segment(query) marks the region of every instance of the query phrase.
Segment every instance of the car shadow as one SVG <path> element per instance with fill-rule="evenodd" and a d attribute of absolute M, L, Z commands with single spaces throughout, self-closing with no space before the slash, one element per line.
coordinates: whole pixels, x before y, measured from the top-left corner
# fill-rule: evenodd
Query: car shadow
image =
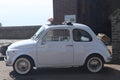
<path fill-rule="evenodd" d="M 120 76 L 118 75 L 120 75 L 120 71 L 114 69 L 109 67 L 104 67 L 104 68 L 101 72 L 97 73 L 91 73 L 87 71 L 84 70 L 84 68 L 58 68 L 60 69 L 56 68 L 44 68 L 35 70 L 30 74 L 22 76 L 15 73 L 14 71 L 10 72 L 10 74 L 9 74 L 12 79 L 17 80 L 81 80 L 79 79 L 84 80 L 115 80 L 113 79 L 118 80 L 120 80 Z"/>

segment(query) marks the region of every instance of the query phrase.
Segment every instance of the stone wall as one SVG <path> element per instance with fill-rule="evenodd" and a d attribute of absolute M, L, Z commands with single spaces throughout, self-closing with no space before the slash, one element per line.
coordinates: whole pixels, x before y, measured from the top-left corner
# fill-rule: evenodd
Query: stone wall
<path fill-rule="evenodd" d="M 17 26 L 15 27 L 0 27 L 0 39 L 26 39 L 31 37 L 40 27 L 41 26 Z"/>
<path fill-rule="evenodd" d="M 112 40 L 113 54 L 113 62 L 116 62 L 120 64 L 120 9 L 116 9 L 112 14 L 110 17 L 112 25 Z"/>

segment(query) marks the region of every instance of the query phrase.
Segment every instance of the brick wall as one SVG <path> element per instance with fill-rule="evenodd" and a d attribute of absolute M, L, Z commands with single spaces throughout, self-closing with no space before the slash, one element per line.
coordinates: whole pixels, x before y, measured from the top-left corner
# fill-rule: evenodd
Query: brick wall
<path fill-rule="evenodd" d="M 77 21 L 78 23 L 82 23 L 87 25 L 91 27 L 94 31 L 96 33 L 100 33 L 100 32 L 105 34 L 109 36 L 110 38 L 111 36 L 111 27 L 109 18 L 110 14 L 111 14 L 109 10 L 110 10 L 110 2 L 109 4 L 108 0 L 78 0 L 78 8 Z"/>
<path fill-rule="evenodd" d="M 93 31 L 97 34 L 100 33 L 104 33 L 110 37 L 111 37 L 111 26 L 109 18 L 110 13 L 109 12 L 109 2 L 106 0 L 53 0 L 54 14 L 54 24 L 59 24 L 63 22 L 64 20 L 64 16 L 67 15 L 76 15 L 76 22 L 78 23 L 82 23 L 87 25 L 91 27 Z"/>
<path fill-rule="evenodd" d="M 60 23 L 64 22 L 64 15 L 71 15 L 75 14 L 76 16 L 77 12 L 77 0 L 53 0 L 53 2 L 54 6 L 53 4 L 54 10 L 54 24 L 62 24 Z"/>
<path fill-rule="evenodd" d="M 31 37 L 40 27 L 41 26 L 19 26 L 17 27 L 0 27 L 0 39 L 26 39 Z"/>
<path fill-rule="evenodd" d="M 54 22 L 55 24 L 59 24 L 64 21 L 64 15 L 69 14 L 67 15 L 76 14 L 77 16 L 77 22 L 80 23 L 86 24 L 90 26 L 94 31 L 96 34 L 99 33 L 103 33 L 107 35 L 111 38 L 112 38 L 113 56 L 113 61 L 119 63 L 120 63 L 120 10 L 118 10 L 118 13 L 114 12 L 115 10 L 120 9 L 120 0 L 53 0 L 54 12 Z M 110 18 L 112 14 L 113 17 L 110 20 Z M 115 21 L 116 23 L 113 22 Z M 112 37 L 111 36 L 112 33 Z"/>

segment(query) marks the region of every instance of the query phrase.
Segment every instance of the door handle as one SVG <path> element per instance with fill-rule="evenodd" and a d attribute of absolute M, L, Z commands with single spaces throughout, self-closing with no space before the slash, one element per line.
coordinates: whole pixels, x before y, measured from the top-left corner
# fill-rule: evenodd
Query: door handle
<path fill-rule="evenodd" d="M 68 46 L 72 47 L 74 45 L 65 45 Z"/>

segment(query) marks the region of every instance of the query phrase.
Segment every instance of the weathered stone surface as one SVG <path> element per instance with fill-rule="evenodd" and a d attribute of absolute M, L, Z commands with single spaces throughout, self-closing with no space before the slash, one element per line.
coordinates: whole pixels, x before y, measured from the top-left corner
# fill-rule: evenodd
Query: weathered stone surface
<path fill-rule="evenodd" d="M 0 27 L 0 39 L 26 39 L 31 37 L 40 27 L 41 26 L 18 26 L 16 27 Z"/>
<path fill-rule="evenodd" d="M 112 42 L 113 52 L 113 56 L 112 54 L 113 58 L 112 62 L 116 63 L 120 63 L 120 9 L 116 9 L 112 14 L 110 17 L 112 25 Z"/>

